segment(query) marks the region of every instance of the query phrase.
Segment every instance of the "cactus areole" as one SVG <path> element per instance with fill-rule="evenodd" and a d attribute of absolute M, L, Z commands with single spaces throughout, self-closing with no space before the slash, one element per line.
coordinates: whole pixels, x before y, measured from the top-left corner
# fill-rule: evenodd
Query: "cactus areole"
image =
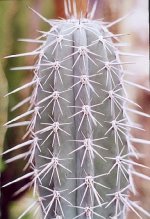
<path fill-rule="evenodd" d="M 13 109 L 16 109 L 25 103 L 30 102 L 30 107 L 28 111 L 7 123 L 8 127 L 23 125 L 27 126 L 26 141 L 8 151 L 31 145 L 30 150 L 24 154 L 20 158 L 29 157 L 27 165 L 32 167 L 33 171 L 18 179 L 18 181 L 29 176 L 34 176 L 29 186 L 33 185 L 34 189 L 34 196 L 38 196 L 36 204 L 40 204 L 43 219 L 59 218 L 62 219 L 74 219 L 78 218 L 83 219 L 110 218 L 119 219 L 126 218 L 127 213 L 130 209 L 141 218 L 141 213 L 149 216 L 148 212 L 129 199 L 129 191 L 136 192 L 132 175 L 133 165 L 141 165 L 130 159 L 130 156 L 137 156 L 132 143 L 135 139 L 130 135 L 130 128 L 140 128 L 130 120 L 128 113 L 129 109 L 127 104 L 138 105 L 129 99 L 125 90 L 125 83 L 135 86 L 139 86 L 124 79 L 124 66 L 132 63 L 120 61 L 119 54 L 123 54 L 118 49 L 117 45 L 119 37 L 126 34 L 112 34 L 107 28 L 112 25 L 101 21 L 92 19 L 96 5 L 94 5 L 92 10 L 85 17 L 81 14 L 80 18 L 76 18 L 76 6 L 74 1 L 74 12 L 71 14 L 70 4 L 65 4 L 65 8 L 68 19 L 64 20 L 48 20 L 33 10 L 38 15 L 46 22 L 51 25 L 51 29 L 47 32 L 42 33 L 43 35 L 34 41 L 42 44 L 35 51 L 11 56 L 12 57 L 31 55 L 38 57 L 34 66 L 21 67 L 14 70 L 31 69 L 34 73 L 34 80 L 10 93 L 14 93 L 32 85 L 33 89 L 32 95 L 24 100 Z M 18 122 L 19 119 L 29 115 L 33 115 L 30 121 Z"/>

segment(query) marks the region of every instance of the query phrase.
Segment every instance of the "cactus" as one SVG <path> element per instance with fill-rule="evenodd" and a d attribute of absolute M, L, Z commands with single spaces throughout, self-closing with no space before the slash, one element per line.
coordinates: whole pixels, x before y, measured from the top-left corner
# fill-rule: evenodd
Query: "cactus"
<path fill-rule="evenodd" d="M 32 52 L 8 56 L 15 57 L 32 55 L 38 57 L 34 66 L 30 66 L 14 68 L 14 70 L 31 69 L 34 73 L 34 77 L 32 81 L 25 85 L 9 93 L 8 95 L 19 91 L 28 87 L 33 86 L 33 91 L 31 96 L 20 102 L 13 110 L 17 109 L 24 104 L 30 102 L 30 108 L 23 114 L 6 123 L 7 127 L 23 126 L 27 126 L 26 141 L 10 149 L 3 153 L 4 154 L 23 147 L 30 146 L 30 150 L 13 158 L 12 161 L 26 157 L 29 158 L 26 167 L 30 166 L 33 171 L 3 186 L 5 187 L 30 176 L 34 178 L 28 186 L 33 186 L 33 195 L 38 196 L 37 201 L 24 213 L 18 218 L 20 218 L 35 205 L 39 203 L 42 211 L 43 219 L 57 218 L 73 219 L 78 218 L 85 219 L 108 218 L 116 218 L 121 219 L 126 217 L 128 210 L 132 210 L 140 218 L 142 218 L 141 213 L 150 216 L 150 214 L 136 203 L 130 200 L 128 191 L 136 193 L 133 177 L 134 174 L 149 180 L 148 177 L 135 171 L 134 166 L 147 167 L 136 162 L 130 158 L 139 156 L 132 144 L 135 142 L 146 142 L 148 145 L 150 142 L 140 139 L 133 138 L 130 132 L 131 128 L 138 129 L 142 129 L 139 125 L 132 122 L 128 112 L 132 112 L 140 114 L 140 111 L 128 108 L 128 103 L 134 106 L 139 106 L 128 98 L 125 88 L 125 84 L 138 87 L 141 89 L 147 89 L 124 79 L 124 65 L 132 64 L 132 62 L 121 62 L 120 55 L 131 55 L 122 53 L 118 50 L 116 40 L 125 34 L 112 34 L 107 29 L 112 25 L 99 20 L 93 20 L 93 15 L 96 8 L 96 3 L 90 13 L 89 11 L 84 18 L 82 14 L 79 19 L 77 16 L 75 0 L 73 13 L 71 12 L 69 1 L 67 5 L 65 1 L 65 10 L 68 20 L 48 20 L 32 9 L 33 11 L 51 26 L 50 31 L 42 33 L 42 36 L 34 41 L 42 44 L 36 50 Z M 33 115 L 30 121 L 19 122 L 17 120 Z M 141 113 L 143 115 L 149 118 L 149 115 Z"/>

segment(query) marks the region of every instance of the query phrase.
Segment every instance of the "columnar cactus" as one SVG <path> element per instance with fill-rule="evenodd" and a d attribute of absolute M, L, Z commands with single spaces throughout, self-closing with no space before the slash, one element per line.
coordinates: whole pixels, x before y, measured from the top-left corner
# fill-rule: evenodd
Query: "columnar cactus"
<path fill-rule="evenodd" d="M 33 10 L 39 16 L 51 26 L 50 31 L 44 32 L 42 36 L 34 41 L 42 44 L 38 49 L 32 52 L 9 56 L 14 57 L 29 55 L 34 55 L 38 56 L 37 61 L 34 66 L 20 67 L 14 70 L 29 69 L 33 69 L 34 73 L 34 80 L 10 93 L 13 93 L 30 86 L 34 87 L 32 95 L 21 102 L 13 109 L 16 109 L 25 103 L 30 102 L 30 107 L 28 111 L 5 124 L 9 127 L 19 126 L 22 125 L 27 127 L 26 141 L 3 153 L 6 153 L 16 149 L 31 145 L 30 149 L 27 153 L 17 156 L 13 160 L 21 159 L 25 156 L 29 158 L 27 165 L 31 166 L 33 171 L 16 180 L 5 185 L 6 186 L 29 176 L 33 176 L 33 181 L 29 184 L 34 186 L 34 195 L 38 195 L 38 201 L 41 205 L 44 219 L 58 218 L 73 219 L 78 218 L 85 219 L 108 218 L 125 218 L 128 210 L 134 211 L 136 215 L 142 218 L 141 213 L 150 216 L 148 212 L 129 199 L 129 191 L 136 192 L 132 175 L 135 174 L 141 177 L 149 178 L 135 171 L 134 166 L 146 167 L 133 161 L 130 157 L 139 157 L 132 144 L 134 141 L 150 143 L 140 139 L 136 139 L 131 136 L 130 132 L 130 128 L 141 129 L 139 125 L 132 122 L 127 112 L 130 111 L 140 114 L 140 112 L 128 108 L 127 103 L 137 106 L 138 105 L 129 99 L 125 90 L 125 83 L 144 89 L 145 88 L 125 80 L 123 66 L 132 63 L 120 61 L 119 55 L 122 54 L 118 49 L 115 41 L 125 34 L 112 34 L 107 29 L 112 25 L 99 20 L 92 20 L 96 5 L 93 6 L 93 10 L 84 17 L 77 18 L 76 5 L 74 1 L 74 10 L 72 14 L 69 3 L 69 7 L 65 1 L 65 9 L 68 20 L 48 20 Z M 32 114 L 32 120 L 18 123 L 18 120 Z M 141 114 L 148 117 L 150 115 Z"/>

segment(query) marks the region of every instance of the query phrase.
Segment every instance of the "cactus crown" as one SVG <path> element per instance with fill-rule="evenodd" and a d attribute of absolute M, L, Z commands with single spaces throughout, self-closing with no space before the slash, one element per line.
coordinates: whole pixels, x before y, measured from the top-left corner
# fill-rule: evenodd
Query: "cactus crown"
<path fill-rule="evenodd" d="M 6 186 L 28 177 L 34 177 L 29 186 L 33 186 L 33 196 L 39 195 L 37 201 L 27 209 L 25 213 L 31 209 L 36 204 L 40 203 L 42 210 L 44 219 L 57 218 L 73 219 L 80 218 L 84 219 L 109 218 L 125 218 L 128 210 L 132 210 L 137 216 L 141 218 L 141 213 L 149 216 L 149 213 L 136 203 L 130 200 L 127 190 L 136 193 L 136 189 L 134 185 L 133 174 L 146 178 L 143 174 L 138 173 L 134 170 L 134 166 L 146 167 L 132 160 L 131 157 L 139 157 L 132 144 L 135 142 L 147 142 L 141 139 L 136 139 L 131 136 L 130 128 L 141 129 L 141 127 L 131 121 L 128 112 L 141 113 L 133 109 L 129 109 L 127 105 L 129 103 L 134 106 L 138 105 L 129 99 L 125 88 L 125 84 L 131 85 L 143 89 L 145 88 L 124 79 L 124 65 L 131 64 L 131 62 L 121 62 L 119 56 L 122 55 L 130 55 L 119 51 L 117 41 L 122 34 L 114 34 L 109 32 L 108 29 L 113 24 L 105 22 L 101 20 L 93 20 L 94 13 L 96 9 L 96 3 L 90 12 L 87 11 L 84 17 L 82 13 L 78 19 L 75 0 L 72 7 L 70 1 L 65 2 L 65 12 L 68 20 L 48 20 L 38 13 L 31 9 L 46 22 L 51 25 L 51 29 L 43 34 L 34 41 L 42 44 L 32 52 L 9 56 L 9 57 L 30 56 L 38 56 L 35 66 L 20 67 L 13 70 L 33 70 L 34 74 L 33 81 L 9 93 L 14 93 L 28 87 L 33 86 L 33 91 L 31 96 L 22 101 L 13 108 L 15 110 L 27 102 L 31 103 L 28 111 L 6 123 L 7 127 L 23 126 L 27 126 L 26 141 L 3 153 L 7 153 L 26 146 L 30 146 L 30 150 L 13 158 L 8 163 L 17 159 L 28 158 L 27 167 L 30 165 L 32 171 L 16 180 L 5 185 Z M 18 122 L 19 119 L 26 117 L 32 115 L 31 121 Z M 23 218 L 24 213 L 19 217 Z"/>

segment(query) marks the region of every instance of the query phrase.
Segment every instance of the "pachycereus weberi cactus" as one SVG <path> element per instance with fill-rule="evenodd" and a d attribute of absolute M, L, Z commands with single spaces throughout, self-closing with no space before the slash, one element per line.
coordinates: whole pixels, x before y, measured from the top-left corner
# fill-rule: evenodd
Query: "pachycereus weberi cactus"
<path fill-rule="evenodd" d="M 93 15 L 96 5 L 94 5 L 92 10 L 84 17 L 77 18 L 76 13 L 76 6 L 74 1 L 74 14 L 71 13 L 70 4 L 65 4 L 66 15 L 68 16 L 68 20 L 48 20 L 36 12 L 35 13 L 52 26 L 48 32 L 41 33 L 44 35 L 34 41 L 41 43 L 41 46 L 33 52 L 17 55 L 10 56 L 15 57 L 29 55 L 35 55 L 38 57 L 34 66 L 20 67 L 14 70 L 31 69 L 34 71 L 34 77 L 32 81 L 10 93 L 14 93 L 30 86 L 34 86 L 32 95 L 21 102 L 13 109 L 16 109 L 25 103 L 30 102 L 30 107 L 28 111 L 5 124 L 10 127 L 23 125 L 27 127 L 26 141 L 3 153 L 6 153 L 30 145 L 30 150 L 13 160 L 25 157 L 29 158 L 27 165 L 31 166 L 33 171 L 16 180 L 5 185 L 5 186 L 30 176 L 34 176 L 29 186 L 34 186 L 34 195 L 38 196 L 37 202 L 41 204 L 42 214 L 42 218 L 46 219 L 57 218 L 73 219 L 78 218 L 84 219 L 109 218 L 121 219 L 126 217 L 128 209 L 134 211 L 136 215 L 142 218 L 141 213 L 148 217 L 150 214 L 137 204 L 129 199 L 129 191 L 136 192 L 132 175 L 138 173 L 134 170 L 134 166 L 146 167 L 130 158 L 139 156 L 132 145 L 134 141 L 139 142 L 143 142 L 144 140 L 133 138 L 130 133 L 130 128 L 141 129 L 139 125 L 132 122 L 128 115 L 128 111 L 138 113 L 138 111 L 128 108 L 128 104 L 137 106 L 138 105 L 129 99 L 125 90 L 125 84 L 136 86 L 142 89 L 147 89 L 124 79 L 124 73 L 123 66 L 132 63 L 121 61 L 119 57 L 121 53 L 117 47 L 118 45 L 117 40 L 125 34 L 112 34 L 106 29 L 112 25 L 99 20 L 92 20 Z M 18 120 L 29 115 L 33 115 L 30 121 L 18 122 Z M 140 177 L 145 177 L 142 173 Z M 32 207 L 31 205 L 25 213 Z"/>

